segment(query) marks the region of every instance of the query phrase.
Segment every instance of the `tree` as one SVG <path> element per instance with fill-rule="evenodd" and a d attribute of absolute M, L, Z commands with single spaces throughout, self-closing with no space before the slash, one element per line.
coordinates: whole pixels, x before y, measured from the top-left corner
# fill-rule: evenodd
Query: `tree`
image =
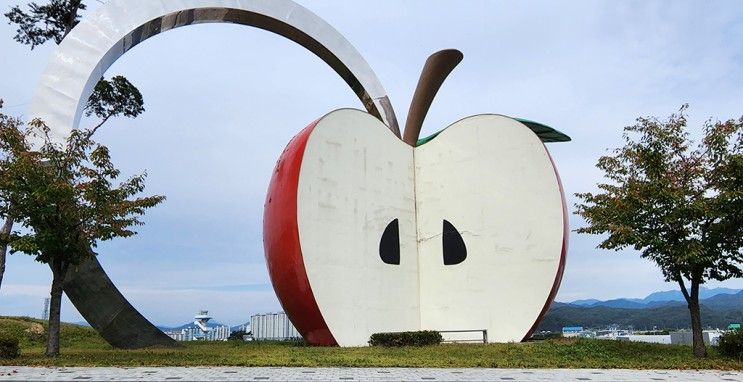
<path fill-rule="evenodd" d="M 14 6 L 5 15 L 12 24 L 17 24 L 18 28 L 14 39 L 20 43 L 28 45 L 33 49 L 49 40 L 54 40 L 58 45 L 79 22 L 80 18 L 79 12 L 87 8 L 80 0 L 51 0 L 47 5 L 39 5 L 35 2 L 28 3 L 31 10 L 27 13 L 18 6 Z"/>
<path fill-rule="evenodd" d="M 14 6 L 5 15 L 9 22 L 18 26 L 14 39 L 22 44 L 30 46 L 32 50 L 50 40 L 59 45 L 80 20 L 80 12 L 87 8 L 82 0 L 51 0 L 43 6 L 31 1 L 28 6 L 29 12 L 25 11 L 18 6 Z M 88 107 L 92 104 L 99 105 L 91 112 L 102 118 L 101 122 L 94 130 L 104 124 L 111 116 L 121 114 L 130 117 L 134 117 L 142 112 L 142 97 L 138 89 L 123 76 L 115 76 L 109 81 L 101 78 L 89 100 Z M 7 251 L 7 246 L 0 246 L 0 286 L 4 275 Z M 11 232 L 14 220 L 12 216 L 4 216 L 5 220 L 0 232 L 0 236 L 6 236 Z M 123 109 L 134 104 L 133 109 L 127 110 Z M 132 101 L 139 101 L 139 109 Z M 114 109 L 121 112 L 113 113 Z"/>
<path fill-rule="evenodd" d="M 677 283 L 686 300 L 691 317 L 694 356 L 706 357 L 706 348 L 703 342 L 699 300 L 699 287 L 708 280 L 723 280 L 742 276 L 743 212 L 743 119 L 722 122 L 709 120 L 704 124 L 702 140 L 695 147 L 686 130 L 687 119 L 685 113 L 688 106 L 684 104 L 679 111 L 663 121 L 650 117 L 637 119 L 635 125 L 624 128 L 624 146 L 598 159 L 597 167 L 604 172 L 607 183 L 598 184 L 599 192 L 575 194 L 582 201 L 576 204 L 576 213 L 585 218 L 587 226 L 577 229 L 578 233 L 609 234 L 597 247 L 615 250 L 630 247 L 641 252 L 641 257 L 655 262 L 661 270 L 666 281 Z"/>
<path fill-rule="evenodd" d="M 13 222 L 13 218 L 8 215 L 0 230 L 0 284 L 1 286 L 6 266 L 6 257 L 8 248 L 6 239 L 12 230 Z M 4 127 L 6 126 L 17 129 L 21 122 L 17 119 L 11 118 L 4 115 L 0 114 L 0 126 Z M 4 100 L 0 99 L 0 109 L 2 108 Z"/>
<path fill-rule="evenodd" d="M 21 121 L 0 113 L 0 212 L 5 216 L 12 216 L 24 229 L 2 237 L 2 244 L 10 247 L 11 253 L 20 252 L 35 256 L 35 260 L 49 265 L 52 271 L 49 331 L 46 354 L 53 357 L 59 354 L 59 334 L 61 301 L 64 280 L 70 268 L 80 264 L 96 254 L 93 250 L 99 242 L 137 234 L 131 228 L 142 224 L 139 218 L 148 209 L 162 202 L 163 196 L 134 197 L 144 190 L 145 174 L 135 175 L 116 184 L 121 172 L 112 164 L 108 149 L 92 140 L 95 129 L 74 130 L 64 144 L 53 141 L 49 135 L 50 129 L 40 120 L 33 120 L 25 129 Z"/>

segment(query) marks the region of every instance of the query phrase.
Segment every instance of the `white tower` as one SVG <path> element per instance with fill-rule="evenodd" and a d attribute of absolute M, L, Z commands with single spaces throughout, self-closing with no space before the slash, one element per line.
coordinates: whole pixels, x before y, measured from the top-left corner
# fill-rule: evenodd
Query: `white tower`
<path fill-rule="evenodd" d="M 208 311 L 206 310 L 202 310 L 199 314 L 194 317 L 194 324 L 201 329 L 204 333 L 211 331 L 211 329 L 207 325 L 208 322 L 212 317 L 208 315 Z"/>

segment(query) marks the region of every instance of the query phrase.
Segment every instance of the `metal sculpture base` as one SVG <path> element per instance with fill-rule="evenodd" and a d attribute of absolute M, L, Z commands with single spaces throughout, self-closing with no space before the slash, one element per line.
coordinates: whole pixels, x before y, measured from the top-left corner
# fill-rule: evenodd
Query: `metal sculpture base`
<path fill-rule="evenodd" d="M 64 290 L 69 299 L 89 324 L 111 345 L 117 348 L 132 349 L 155 346 L 175 347 L 179 344 L 157 328 L 135 309 L 119 291 L 107 275 L 95 257 L 76 268 L 70 271 L 65 281 Z"/>

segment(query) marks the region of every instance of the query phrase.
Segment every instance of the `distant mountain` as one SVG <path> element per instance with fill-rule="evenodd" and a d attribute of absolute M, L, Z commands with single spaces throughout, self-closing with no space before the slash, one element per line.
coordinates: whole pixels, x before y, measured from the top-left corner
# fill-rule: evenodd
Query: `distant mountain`
<path fill-rule="evenodd" d="M 601 306 L 626 309 L 641 309 L 668 305 L 672 305 L 677 302 L 685 303 L 685 300 L 680 290 L 655 292 L 642 299 L 630 298 L 623 298 L 603 301 L 592 299 L 571 301 L 569 304 L 580 306 Z M 734 295 L 742 291 L 741 289 L 719 288 L 715 288 L 709 289 L 701 286 L 700 291 L 700 300 L 703 300 L 722 295 Z"/>
<path fill-rule="evenodd" d="M 700 301 L 701 305 L 705 306 L 709 308 L 723 310 L 734 310 L 736 309 L 743 310 L 743 291 L 733 294 L 719 294 L 712 297 L 707 298 Z"/>
<path fill-rule="evenodd" d="M 635 301 L 620 299 L 600 302 L 618 305 L 613 307 L 596 304 L 588 306 L 569 303 L 554 303 L 539 326 L 538 330 L 560 331 L 563 326 L 580 326 L 594 328 L 603 328 L 612 325 L 618 325 L 624 327 L 632 326 L 636 329 L 678 329 L 690 327 L 690 318 L 688 309 L 685 302 L 673 301 L 651 301 L 638 308 Z M 705 327 L 718 328 L 723 328 L 732 323 L 739 323 L 743 321 L 743 290 L 735 294 L 728 294 L 724 293 L 700 300 L 701 308 L 702 322 Z"/>
<path fill-rule="evenodd" d="M 589 306 L 602 301 L 595 299 L 584 299 L 582 300 L 577 300 L 570 302 L 570 304 L 582 306 Z"/>
<path fill-rule="evenodd" d="M 651 307 L 670 306 L 677 305 L 686 306 L 686 301 L 684 300 L 682 301 L 654 301 L 648 302 L 645 306 L 649 308 Z"/>
<path fill-rule="evenodd" d="M 631 300 L 627 299 L 613 299 L 615 300 L 600 301 L 590 305 L 591 306 L 603 306 L 615 308 L 630 309 L 641 309 L 647 307 L 645 303 Z"/>
<path fill-rule="evenodd" d="M 658 301 L 685 301 L 683 296 L 680 290 L 673 290 L 671 291 L 656 292 L 649 295 L 643 299 L 645 302 Z M 715 288 L 709 289 L 705 287 L 701 287 L 699 293 L 700 300 L 723 294 L 731 295 L 732 294 L 736 294 L 741 291 L 740 289 L 720 288 Z"/>
<path fill-rule="evenodd" d="M 652 293 L 643 299 L 649 302 L 651 301 L 655 302 L 660 301 L 684 301 L 684 297 L 680 290 L 672 290 L 666 291 L 656 292 Z M 706 293 L 706 288 L 701 288 L 700 289 L 700 298 L 701 298 L 703 290 L 704 289 Z"/>
<path fill-rule="evenodd" d="M 246 330 L 250 331 L 250 322 L 247 322 L 247 323 L 239 325 L 231 326 L 230 329 L 232 332 L 240 330 L 242 330 L 242 327 L 246 325 L 247 325 L 248 329 Z"/>

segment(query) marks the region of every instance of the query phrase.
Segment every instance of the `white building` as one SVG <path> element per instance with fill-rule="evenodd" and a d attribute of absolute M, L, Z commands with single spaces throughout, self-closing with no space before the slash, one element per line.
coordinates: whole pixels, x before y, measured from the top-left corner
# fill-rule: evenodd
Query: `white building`
<path fill-rule="evenodd" d="M 278 313 L 273 313 L 259 314 L 251 316 L 251 325 L 253 340 L 272 340 L 276 341 L 289 340 L 298 340 L 302 338 L 287 316 L 283 311 Z"/>
<path fill-rule="evenodd" d="M 691 331 L 676 331 L 670 333 L 670 340 L 672 344 L 676 344 L 693 345 L 693 336 Z M 717 345 L 719 338 L 723 332 L 719 330 L 704 330 L 702 334 L 705 345 Z"/>

